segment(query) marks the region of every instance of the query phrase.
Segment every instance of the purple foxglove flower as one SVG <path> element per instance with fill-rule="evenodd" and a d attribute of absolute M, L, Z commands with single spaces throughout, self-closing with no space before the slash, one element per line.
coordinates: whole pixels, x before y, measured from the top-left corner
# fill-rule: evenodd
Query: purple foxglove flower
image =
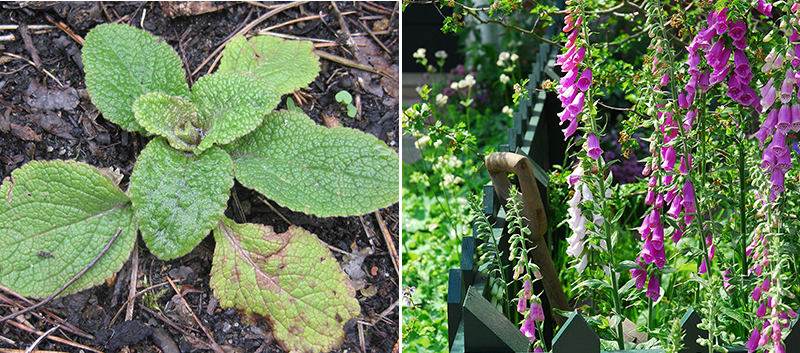
<path fill-rule="evenodd" d="M 526 278 L 526 279 L 523 285 L 523 290 L 524 298 L 527 300 L 531 298 L 532 294 L 532 286 L 531 282 L 529 278 Z"/>
<path fill-rule="evenodd" d="M 732 43 L 734 47 L 735 48 L 739 50 L 744 50 L 747 48 L 746 39 L 747 38 L 743 37 L 742 38 L 735 40 Z"/>
<path fill-rule="evenodd" d="M 781 341 L 780 343 L 780 337 L 781 331 L 777 331 L 777 334 L 779 337 L 776 341 L 773 337 L 773 341 L 775 352 L 776 353 L 786 353 L 784 345 Z"/>
<path fill-rule="evenodd" d="M 700 62 L 700 56 L 696 53 L 689 55 L 687 59 L 687 63 L 689 66 L 688 74 L 692 75 L 699 75 L 700 73 L 698 66 Z"/>
<path fill-rule="evenodd" d="M 713 260 L 715 253 L 715 245 L 713 244 L 712 243 L 708 249 L 708 256 L 709 260 Z"/>
<path fill-rule="evenodd" d="M 663 170 L 668 171 L 672 171 L 676 162 L 676 152 L 674 146 L 669 146 L 664 150 L 666 151 L 662 150 L 663 162 L 661 166 Z"/>
<path fill-rule="evenodd" d="M 760 286 L 756 286 L 752 292 L 751 291 L 751 296 L 753 299 L 753 300 L 757 302 L 760 301 L 762 293 Z"/>
<path fill-rule="evenodd" d="M 735 66 L 734 73 L 741 78 L 747 77 L 752 71 L 748 60 L 745 53 L 737 49 L 734 53 L 734 64 Z"/>
<path fill-rule="evenodd" d="M 687 180 L 683 187 L 683 197 L 682 204 L 686 210 L 695 208 L 694 193 L 694 188 L 691 181 Z"/>
<path fill-rule="evenodd" d="M 737 75 L 731 75 L 728 83 L 729 87 L 727 94 L 732 100 L 738 101 L 743 91 Z"/>
<path fill-rule="evenodd" d="M 544 352 L 541 347 L 537 347 L 532 351 L 535 353 L 540 352 Z"/>
<path fill-rule="evenodd" d="M 792 93 L 793 93 L 794 85 L 784 80 L 784 81 L 781 86 L 781 91 L 779 96 L 779 100 L 784 104 L 788 103 L 791 99 Z"/>
<path fill-rule="evenodd" d="M 653 301 L 657 301 L 660 297 L 660 289 L 659 282 L 658 278 L 654 275 L 651 275 L 649 280 L 648 287 L 646 295 L 649 298 Z"/>
<path fill-rule="evenodd" d="M 536 330 L 534 321 L 529 317 L 525 319 L 523 324 L 520 330 L 529 340 L 534 341 L 536 338 Z"/>
<path fill-rule="evenodd" d="M 535 300 L 531 301 L 531 306 L 530 310 L 531 312 L 530 316 L 532 320 L 536 322 L 540 322 L 544 321 L 545 317 L 542 306 Z"/>
<path fill-rule="evenodd" d="M 649 264 L 654 262 L 655 260 L 657 250 L 654 247 L 649 237 L 645 240 L 645 241 L 642 248 L 641 255 L 645 263 Z"/>
<path fill-rule="evenodd" d="M 673 188 L 673 189 L 668 190 L 665 197 L 665 201 L 668 202 L 672 202 L 672 200 L 676 197 L 677 193 L 677 188 Z"/>
<path fill-rule="evenodd" d="M 673 175 L 669 174 L 662 177 L 662 185 L 667 186 L 671 185 L 671 184 L 673 180 Z"/>
<path fill-rule="evenodd" d="M 576 65 L 582 63 L 584 59 L 586 51 L 586 47 L 582 46 L 574 53 L 570 59 L 571 59 L 572 63 Z"/>
<path fill-rule="evenodd" d="M 602 149 L 600 148 L 598 140 L 596 136 L 591 132 L 587 138 L 587 154 L 595 160 L 597 160 L 602 153 Z"/>
<path fill-rule="evenodd" d="M 565 47 L 569 48 L 573 47 L 577 38 L 579 31 L 572 31 L 568 37 L 568 41 L 566 42 Z"/>
<path fill-rule="evenodd" d="M 664 202 L 664 198 L 662 194 L 658 194 L 656 197 L 656 199 L 654 205 L 655 208 L 660 209 L 663 207 Z"/>
<path fill-rule="evenodd" d="M 648 220 L 648 226 L 650 229 L 654 229 L 660 225 L 660 214 L 657 209 L 654 208 L 651 212 L 649 217 Z"/>
<path fill-rule="evenodd" d="M 576 132 L 578 124 L 578 118 L 574 118 L 570 120 L 569 119 L 570 123 L 567 128 L 562 130 L 565 136 L 565 141 Z"/>
<path fill-rule="evenodd" d="M 655 200 L 655 192 L 653 189 L 649 189 L 647 193 L 645 199 L 645 204 L 648 205 L 653 205 L 653 204 Z"/>
<path fill-rule="evenodd" d="M 567 106 L 567 110 L 569 110 L 572 115 L 576 115 L 582 111 L 583 109 L 584 104 L 585 96 L 583 92 L 579 92 L 575 97 L 572 102 Z"/>
<path fill-rule="evenodd" d="M 680 160 L 679 172 L 684 175 L 686 175 L 688 174 L 688 170 L 690 167 L 687 163 L 685 158 L 683 155 Z"/>
<path fill-rule="evenodd" d="M 724 41 L 721 36 L 712 46 L 710 50 L 704 56 L 706 60 L 710 63 L 718 61 L 723 53 L 724 49 Z"/>
<path fill-rule="evenodd" d="M 760 129 L 752 136 L 756 137 L 759 141 L 759 146 L 762 146 L 767 137 L 771 136 L 773 133 L 773 129 L 769 128 L 765 125 L 762 125 Z"/>
<path fill-rule="evenodd" d="M 710 29 L 714 29 L 714 35 L 716 31 L 714 28 L 717 21 L 718 21 L 717 16 L 715 11 L 711 11 L 707 16 L 707 23 Z"/>
<path fill-rule="evenodd" d="M 782 105 L 778 113 L 778 121 L 776 127 L 779 132 L 784 135 L 788 133 L 792 127 L 792 123 L 791 108 L 789 105 Z"/>
<path fill-rule="evenodd" d="M 735 21 L 729 26 L 729 30 L 728 35 L 734 40 L 738 40 L 743 38 L 746 33 L 746 27 L 744 22 L 742 21 Z"/>
<path fill-rule="evenodd" d="M 646 281 L 646 272 L 641 262 L 637 259 L 638 268 L 634 268 L 630 269 L 631 274 L 631 278 L 637 279 L 635 283 L 638 290 L 643 289 Z"/>
<path fill-rule="evenodd" d="M 586 91 L 589 87 L 592 82 L 592 74 L 591 70 L 588 68 L 581 73 L 581 77 L 577 80 L 576 86 L 582 91 Z"/>
<path fill-rule="evenodd" d="M 703 92 L 707 92 L 710 86 L 709 81 L 709 74 L 707 70 L 705 70 L 699 77 L 698 83 L 697 84 L 697 88 L 701 90 Z"/>
<path fill-rule="evenodd" d="M 686 99 L 686 95 L 683 93 L 679 93 L 678 96 L 678 104 L 681 109 L 687 109 L 689 108 L 689 104 Z"/>
<path fill-rule="evenodd" d="M 660 82 L 659 81 L 660 86 L 666 86 L 669 82 L 669 73 L 665 72 L 662 76 Z"/>
<path fill-rule="evenodd" d="M 709 23 L 709 28 L 701 28 L 698 32 L 697 36 L 696 36 L 700 42 L 702 42 L 709 43 L 709 47 L 703 50 L 707 51 L 710 46 L 710 41 L 716 33 L 716 29 L 714 27 L 713 29 L 713 24 Z M 709 16 L 713 16 L 710 13 Z"/>
<path fill-rule="evenodd" d="M 753 353 L 758 347 L 758 341 L 760 337 L 760 333 L 758 329 L 757 328 L 752 330 L 752 332 L 749 339 L 745 345 L 748 349 L 748 353 Z"/>
<path fill-rule="evenodd" d="M 571 60 L 571 57 L 577 52 L 578 48 L 577 46 L 568 46 L 569 50 L 566 52 L 562 54 L 557 55 L 556 65 L 562 65 Z"/>
<path fill-rule="evenodd" d="M 756 314 L 759 319 L 764 318 L 766 315 L 766 310 L 767 310 L 766 306 L 764 302 L 761 302 L 758 309 L 757 310 Z"/>
<path fill-rule="evenodd" d="M 559 83 L 563 86 L 570 86 L 574 84 L 576 80 L 578 75 L 578 71 L 577 69 L 573 69 L 573 70 L 568 71 L 566 75 L 560 79 Z"/>
<path fill-rule="evenodd" d="M 697 110 L 691 110 L 689 111 L 688 111 L 684 118 L 683 122 L 683 126 L 684 130 L 688 131 L 691 130 L 696 116 L 697 116 Z"/>
<path fill-rule="evenodd" d="M 651 233 L 651 229 L 649 226 L 649 215 L 648 215 L 646 216 L 645 216 L 641 225 L 638 229 L 639 232 L 641 236 L 641 240 L 644 240 L 648 238 Z"/>
<path fill-rule="evenodd" d="M 575 85 L 573 85 L 565 88 L 565 89 L 561 94 L 559 97 L 562 103 L 562 107 L 564 107 L 569 104 L 568 103 L 572 102 L 579 91 L 577 89 Z"/>
<path fill-rule="evenodd" d="M 710 84 L 713 85 L 722 81 L 727 77 L 729 72 L 731 68 L 730 65 L 725 65 L 724 67 L 720 69 L 714 68 L 710 76 L 709 81 Z"/>
<path fill-rule="evenodd" d="M 527 310 L 527 299 L 526 301 L 523 297 L 519 297 L 521 298 L 518 298 L 518 304 L 517 309 L 519 313 L 524 314 Z"/>
<path fill-rule="evenodd" d="M 655 260 L 654 258 L 655 263 L 658 268 L 662 268 L 665 266 L 666 262 L 666 255 L 662 245 L 656 252 L 655 255 Z"/>
<path fill-rule="evenodd" d="M 707 273 L 707 266 L 705 258 L 703 258 L 700 266 L 698 269 L 698 274 L 703 274 Z"/>
<path fill-rule="evenodd" d="M 771 172 L 774 167 L 776 163 L 776 157 L 773 149 L 768 146 L 762 153 L 761 168 L 765 170 L 765 173 Z"/>
<path fill-rule="evenodd" d="M 762 291 L 766 292 L 769 291 L 771 282 L 770 278 L 765 278 L 762 283 L 760 287 Z"/>
<path fill-rule="evenodd" d="M 794 46 L 794 57 L 791 61 L 791 65 L 795 67 L 796 67 L 800 65 L 800 44 Z"/>
<path fill-rule="evenodd" d="M 772 12 L 772 5 L 763 1 L 764 0 L 759 0 L 758 2 L 757 9 L 759 12 L 770 18 L 772 17 L 771 10 Z"/>
<path fill-rule="evenodd" d="M 676 228 L 673 233 L 673 234 L 670 239 L 676 244 L 677 244 L 682 237 L 683 233 L 683 231 L 678 228 Z"/>
<path fill-rule="evenodd" d="M 791 155 L 790 153 L 785 153 L 785 154 L 778 158 L 777 157 L 777 162 L 774 167 L 785 173 L 792 168 Z"/>
<path fill-rule="evenodd" d="M 765 346 L 769 340 L 771 332 L 771 326 L 770 326 L 763 330 L 760 337 L 758 343 L 759 346 Z"/>
<path fill-rule="evenodd" d="M 654 248 L 659 250 L 663 249 L 664 231 L 664 227 L 660 225 L 654 229 L 651 237 L 651 241 L 653 244 Z"/>
<path fill-rule="evenodd" d="M 723 272 L 723 286 L 726 291 L 729 291 L 729 294 L 732 294 L 731 289 L 733 287 L 729 282 L 732 278 L 732 273 L 730 270 L 726 270 L 724 271 Z"/>
<path fill-rule="evenodd" d="M 649 188 L 653 188 L 657 185 L 658 181 L 658 180 L 657 176 L 653 175 L 654 176 L 651 176 L 648 182 L 648 186 Z"/>
<path fill-rule="evenodd" d="M 800 104 L 796 103 L 792 105 L 790 110 L 792 118 L 792 126 L 791 131 L 796 132 L 800 131 Z"/>
<path fill-rule="evenodd" d="M 775 168 L 777 169 L 773 169 L 770 179 L 770 181 L 772 184 L 770 188 L 773 193 L 778 194 L 785 190 L 784 183 L 784 179 L 785 173 L 779 169 Z"/>
<path fill-rule="evenodd" d="M 784 62 L 785 57 L 781 54 L 777 54 L 775 59 L 773 63 L 772 64 L 772 68 L 781 68 Z"/>
<path fill-rule="evenodd" d="M 682 204 L 683 198 L 681 195 L 676 195 L 673 199 L 670 205 L 670 208 L 667 213 L 670 217 L 674 218 L 678 218 L 678 216 L 682 208 Z"/>
<path fill-rule="evenodd" d="M 564 109 L 564 110 L 556 115 L 559 116 L 560 120 L 560 124 L 562 124 L 566 121 L 571 121 L 576 119 L 576 117 L 574 113 L 573 115 L 569 109 Z"/>
<path fill-rule="evenodd" d="M 746 105 L 750 105 L 759 110 L 761 110 L 756 106 L 759 104 L 757 92 L 750 86 L 746 84 L 741 84 L 742 93 L 739 99 L 739 103 Z"/>

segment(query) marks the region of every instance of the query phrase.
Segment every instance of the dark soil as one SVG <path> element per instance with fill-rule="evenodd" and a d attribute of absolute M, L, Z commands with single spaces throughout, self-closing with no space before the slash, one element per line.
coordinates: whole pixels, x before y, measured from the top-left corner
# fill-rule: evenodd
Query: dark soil
<path fill-rule="evenodd" d="M 74 3 L 22 2 L 0 4 L 0 25 L 27 25 L 32 47 L 26 47 L 20 29 L 0 31 L 0 35 L 14 34 L 15 40 L 0 42 L 0 52 L 15 54 L 0 57 L 0 178 L 8 177 L 13 170 L 32 160 L 73 159 L 99 167 L 118 167 L 124 176 L 120 185 L 125 190 L 136 158 L 149 140 L 105 120 L 87 96 L 80 56 L 80 44 L 61 30 L 33 26 L 51 24 L 47 18 L 61 22 L 83 39 L 89 30 L 100 23 L 119 22 L 143 28 L 165 40 L 181 55 L 190 85 L 208 71 L 214 59 L 190 76 L 226 38 L 271 9 L 245 3 L 203 3 L 204 8 L 220 8 L 204 14 L 178 3 L 138 2 Z M 163 284 L 136 299 L 132 321 L 124 321 L 132 261 L 127 262 L 114 281 L 52 301 L 43 307 L 89 335 L 81 336 L 61 328 L 50 335 L 108 352 L 189 352 L 205 350 L 209 341 L 201 327 L 170 303 L 175 295 L 165 277 L 178 281 L 192 310 L 218 343 L 230 352 L 284 352 L 272 338 L 270 325 L 261 317 L 244 317 L 232 309 L 220 309 L 208 284 L 214 245 L 214 238 L 208 237 L 188 255 L 165 263 L 149 253 L 140 238 L 138 245 L 138 291 L 148 285 Z M 398 277 L 379 223 L 384 223 L 396 247 L 398 243 L 398 204 L 381 210 L 382 221 L 375 216 L 319 218 L 291 211 L 270 201 L 274 210 L 237 182 L 225 215 L 239 222 L 263 223 L 282 233 L 292 224 L 306 228 L 332 247 L 341 250 L 332 252 L 341 263 L 347 260 L 343 254 L 370 248 L 375 254 L 367 256 L 361 267 L 367 274 L 365 288 L 357 292 L 362 314 L 346 326 L 342 352 L 391 352 L 398 342 Z M 336 3 L 358 48 L 357 56 L 343 50 L 342 28 L 330 2 L 312 2 L 284 10 L 257 25 L 250 33 L 300 18 L 322 14 L 327 16 L 281 26 L 272 32 L 331 41 L 332 45 L 318 49 L 372 66 L 398 77 L 398 11 L 396 2 Z M 370 133 L 398 150 L 398 82 L 321 59 L 322 72 L 305 92 L 308 103 L 297 104 L 319 124 L 328 125 L 332 122 Z M 0 326 L 0 348 L 26 349 L 40 336 L 3 322 Z M 333 97 L 342 89 L 360 97 L 360 115 L 351 119 Z M 70 352 L 87 351 L 44 338 L 37 349 Z M 21 321 L 42 333 L 55 326 L 27 313 Z M 365 23 L 390 53 L 384 52 L 358 23 Z M 0 316 L 11 313 L 9 301 L 0 301 Z M 22 302 L 7 292 L 0 292 L 15 302 Z M 27 62 L 41 62 L 39 69 Z"/>

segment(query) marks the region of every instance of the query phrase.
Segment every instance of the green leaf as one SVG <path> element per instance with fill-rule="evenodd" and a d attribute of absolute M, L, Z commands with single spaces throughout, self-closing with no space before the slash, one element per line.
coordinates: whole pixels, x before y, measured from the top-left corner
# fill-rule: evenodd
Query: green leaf
<path fill-rule="evenodd" d="M 360 314 L 360 306 L 355 297 L 355 291 L 348 283 L 349 279 L 325 245 L 316 236 L 301 228 L 292 225 L 285 233 L 275 233 L 271 227 L 255 224 L 237 224 L 224 217 L 213 232 L 216 242 L 210 284 L 222 307 L 234 307 L 248 314 L 254 312 L 267 318 L 274 330 L 275 339 L 288 351 L 323 352 L 339 348 L 344 336 L 343 325 Z"/>
<path fill-rule="evenodd" d="M 275 109 L 280 102 L 280 96 L 275 90 L 256 79 L 245 74 L 235 73 L 228 74 L 215 74 L 202 76 L 192 88 L 192 100 L 202 118 L 208 127 L 203 131 L 204 137 L 198 146 L 199 151 L 205 150 L 214 144 L 226 144 L 252 131 L 261 124 L 265 115 Z"/>
<path fill-rule="evenodd" d="M 133 109 L 137 120 L 149 133 L 166 137 L 173 148 L 184 151 L 192 151 L 196 149 L 200 141 L 207 122 L 201 120 L 195 107 L 192 103 L 178 96 L 170 96 L 156 91 L 142 96 L 134 102 Z"/>
<path fill-rule="evenodd" d="M 583 287 L 587 287 L 592 289 L 611 288 L 611 286 L 608 282 L 604 280 L 594 279 L 588 279 L 576 285 L 575 288 L 576 289 Z"/>
<path fill-rule="evenodd" d="M 313 51 L 313 44 L 309 41 L 288 41 L 272 36 L 256 36 L 248 40 L 241 36 L 236 36 L 225 48 L 217 72 L 245 72 L 253 75 L 275 87 L 277 94 L 281 95 L 292 92 L 311 83 L 317 76 L 320 70 L 318 57 Z"/>
<path fill-rule="evenodd" d="M 136 235 L 137 223 L 132 211 L 129 198 L 108 178 L 97 169 L 84 163 L 55 160 L 51 161 L 33 161 L 16 170 L 4 180 L 0 192 L 0 283 L 23 296 L 44 297 L 51 295 L 95 259 L 120 228 L 120 235 L 94 266 L 62 293 L 73 293 L 98 284 L 118 271 L 130 255 Z"/>
<path fill-rule="evenodd" d="M 134 101 L 142 95 L 152 92 L 160 92 L 173 96 L 188 96 L 188 87 L 184 80 L 185 73 L 180 59 L 175 51 L 161 39 L 142 30 L 119 24 L 104 24 L 94 28 L 87 34 L 82 52 L 82 56 L 86 74 L 86 86 L 93 102 L 100 110 L 105 118 L 119 125 L 126 130 L 144 133 L 145 129 L 137 123 L 132 108 Z"/>
<path fill-rule="evenodd" d="M 170 147 L 164 138 L 159 137 L 151 141 L 142 152 L 134 168 L 131 178 L 129 192 L 135 214 L 139 221 L 142 236 L 151 252 L 164 261 L 184 255 L 192 250 L 210 231 L 222 216 L 227 204 L 230 189 L 233 185 L 232 163 L 228 154 L 214 146 L 198 156 L 176 150 Z"/>
<path fill-rule="evenodd" d="M 351 104 L 348 104 L 347 107 L 347 115 L 352 118 L 356 116 L 357 112 L 357 108 Z"/>
<path fill-rule="evenodd" d="M 225 147 L 229 151 L 234 162 L 235 176 L 244 186 L 255 190 L 293 210 L 325 217 L 332 216 L 360 215 L 388 206 L 397 201 L 399 196 L 398 175 L 399 163 L 397 154 L 383 143 L 372 136 L 356 130 L 340 127 L 328 128 L 316 125 L 311 119 L 299 112 L 276 111 L 266 116 L 263 124 L 250 134 Z"/>
<path fill-rule="evenodd" d="M 339 91 L 335 96 L 335 100 L 343 104 L 350 104 L 352 101 L 352 97 L 350 93 L 346 91 Z"/>

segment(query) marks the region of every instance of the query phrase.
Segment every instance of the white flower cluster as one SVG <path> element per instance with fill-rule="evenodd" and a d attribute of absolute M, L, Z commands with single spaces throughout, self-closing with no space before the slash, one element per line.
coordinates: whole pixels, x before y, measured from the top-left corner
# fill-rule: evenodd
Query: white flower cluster
<path fill-rule="evenodd" d="M 568 224 L 573 233 L 567 240 L 569 245 L 565 253 L 570 256 L 581 260 L 574 266 L 580 273 L 588 266 L 588 255 L 585 251 L 586 239 L 594 233 L 590 228 L 592 223 L 597 227 L 601 227 L 604 223 L 604 219 L 602 215 L 597 213 L 593 214 L 591 223 L 582 213 L 580 205 L 584 203 L 594 202 L 593 194 L 587 184 L 582 181 L 585 173 L 583 168 L 578 166 L 568 178 L 568 182 L 574 191 L 574 195 L 568 202 L 569 207 L 568 210 L 569 217 Z M 605 240 L 600 239 L 598 247 L 604 250 L 607 248 Z M 611 190 L 606 189 L 605 194 L 606 198 L 611 197 Z M 613 177 L 609 170 L 609 176 L 605 178 L 609 183 Z"/>
<path fill-rule="evenodd" d="M 438 50 L 434 55 L 437 59 L 444 60 L 448 57 L 448 54 L 443 50 Z"/>
<path fill-rule="evenodd" d="M 498 57 L 497 66 L 501 67 L 505 66 L 505 64 L 506 60 L 510 60 L 512 63 L 518 60 L 519 56 L 516 54 L 511 54 L 508 52 L 501 52 Z"/>
<path fill-rule="evenodd" d="M 509 76 L 505 75 L 506 74 L 501 74 L 499 78 L 499 79 L 502 84 L 506 84 L 508 83 L 510 79 Z"/>
<path fill-rule="evenodd" d="M 514 113 L 513 109 L 508 106 L 504 106 L 502 109 L 502 113 L 507 114 L 509 118 L 513 117 L 513 113 Z"/>
<path fill-rule="evenodd" d="M 440 93 L 436 96 L 435 100 L 437 105 L 445 105 L 447 102 L 449 97 L 446 95 Z"/>
<path fill-rule="evenodd" d="M 426 49 L 424 48 L 418 48 L 416 52 L 412 55 L 413 58 L 418 59 L 424 59 L 426 56 Z"/>
<path fill-rule="evenodd" d="M 457 82 L 452 82 L 450 87 L 454 90 L 457 90 L 465 88 L 470 88 L 476 84 L 476 81 L 473 75 L 470 74 L 465 76 L 465 78 Z"/>

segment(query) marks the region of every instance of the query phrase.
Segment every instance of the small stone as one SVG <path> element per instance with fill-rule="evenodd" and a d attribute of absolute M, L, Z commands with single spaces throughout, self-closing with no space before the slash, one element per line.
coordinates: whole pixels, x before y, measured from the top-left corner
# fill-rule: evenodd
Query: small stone
<path fill-rule="evenodd" d="M 54 151 L 54 147 L 50 146 L 47 146 L 46 150 L 48 151 L 46 152 L 52 152 Z"/>

